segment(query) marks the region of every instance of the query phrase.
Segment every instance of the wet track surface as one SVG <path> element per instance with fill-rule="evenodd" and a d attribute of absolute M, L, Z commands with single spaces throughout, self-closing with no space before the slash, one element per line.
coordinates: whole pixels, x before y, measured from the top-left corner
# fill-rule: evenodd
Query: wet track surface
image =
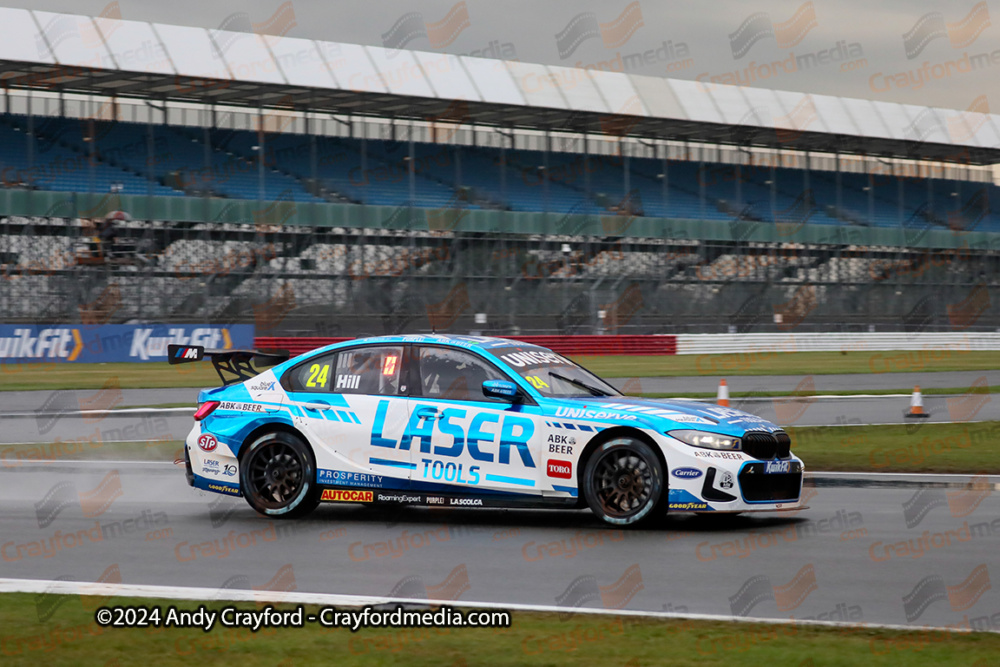
<path fill-rule="evenodd" d="M 731 399 L 731 407 L 752 413 L 784 426 L 797 426 L 867 424 L 890 424 L 913 423 L 918 420 L 907 418 L 910 401 L 909 396 L 871 396 L 864 397 L 812 398 L 741 398 Z M 920 422 L 964 422 L 994 420 L 1000 419 L 1000 400 L 994 399 L 989 393 L 951 396 L 923 396 L 923 411 L 929 416 Z"/>
<path fill-rule="evenodd" d="M 1000 371 L 955 371 L 852 374 L 737 376 L 720 369 L 717 375 L 683 377 L 613 378 L 608 381 L 619 389 L 627 388 L 630 393 L 665 393 L 716 392 L 720 377 L 726 377 L 731 392 L 766 392 L 803 390 L 820 394 L 827 392 L 894 390 L 911 391 L 916 384 L 924 388 L 971 388 L 974 383 L 994 385 L 1000 384 Z"/>
<path fill-rule="evenodd" d="M 119 410 L 89 415 L 77 413 L 54 414 L 50 413 L 9 415 L 0 414 L 4 426 L 0 431 L 0 444 L 8 443 L 81 443 L 82 448 L 94 444 L 99 447 L 102 443 L 129 442 L 162 440 L 183 440 L 191 429 L 194 408 L 189 409 L 145 410 L 141 409 Z"/>
<path fill-rule="evenodd" d="M 967 371 L 810 375 L 735 376 L 720 369 L 718 374 L 699 376 L 624 378 L 608 378 L 609 382 L 620 389 L 625 388 L 631 393 L 665 393 L 716 392 L 720 377 L 727 377 L 732 392 L 795 391 L 804 380 L 811 379 L 813 390 L 807 385 L 803 388 L 821 394 L 825 392 L 842 391 L 911 390 L 915 384 L 925 388 L 957 388 L 970 387 L 983 379 L 990 385 L 1000 385 L 1000 371 Z M 43 409 L 48 412 L 75 410 L 93 400 L 100 390 L 62 390 L 56 391 L 38 391 L 0 392 L 0 413 L 34 412 Z M 157 389 L 123 389 L 116 406 L 121 407 L 158 405 L 196 402 L 199 388 L 161 388 Z"/>
<path fill-rule="evenodd" d="M 5 406 L 2 410 L 3 427 L 0 431 L 0 443 L 46 443 L 75 441 L 109 443 L 124 441 L 183 440 L 190 430 L 193 408 L 178 408 L 162 410 L 133 409 L 86 415 L 76 411 L 54 412 L 36 410 L 12 414 Z M 835 425 L 840 424 L 896 424 L 910 422 L 905 416 L 909 406 L 909 398 L 899 397 L 823 398 L 764 398 L 732 399 L 731 407 L 747 411 L 785 426 Z M 1000 420 L 1000 401 L 987 394 L 924 397 L 924 408 L 931 422 Z"/>
<path fill-rule="evenodd" d="M 54 413 L 75 411 L 95 401 L 95 397 L 99 396 L 102 390 L 93 389 L 87 390 L 31 391 L 0 392 L 0 412 L 8 414 L 13 413 L 30 413 L 41 412 Z M 107 408 L 109 403 L 114 407 L 154 406 L 166 404 L 196 404 L 199 388 L 153 388 L 149 389 L 124 389 L 109 395 L 112 401 L 101 401 Z"/>
<path fill-rule="evenodd" d="M 847 486 L 844 479 L 807 491 L 810 508 L 795 515 L 768 514 L 730 518 L 675 515 L 651 528 L 620 531 L 607 527 L 587 511 L 392 509 L 327 504 L 303 522 L 273 521 L 259 516 L 242 501 L 188 488 L 180 468 L 165 463 L 63 462 L 17 466 L 5 455 L 0 463 L 0 578 L 47 579 L 319 593 L 744 616 L 1000 629 L 1000 592 L 989 585 L 1000 566 L 1000 497 L 993 484 L 951 488 L 881 483 L 871 478 L 863 485 Z M 42 453 L 70 459 L 74 450 L 49 451 L 53 443 L 182 440 L 190 429 L 191 410 L 136 410 L 86 415 L 77 410 L 95 393 L 87 390 L 52 399 L 53 392 L 19 392 L 0 395 L 3 418 L 0 443 L 39 443 Z M 731 405 L 786 425 L 905 422 L 906 396 L 838 399 L 733 399 Z M 931 422 L 1000 419 L 1000 403 L 989 395 L 924 397 Z M 196 389 L 123 390 L 119 407 L 195 401 Z M 795 388 L 801 377 L 741 378 L 735 390 Z M 644 378 L 642 391 L 659 391 L 654 382 L 685 383 L 672 391 L 701 391 L 701 378 Z M 976 379 L 949 373 L 950 377 L 947 386 L 970 385 Z M 816 391 L 836 389 L 816 375 Z"/>
<path fill-rule="evenodd" d="M 731 518 L 676 515 L 649 529 L 617 531 L 606 526 L 588 512 L 457 510 L 421 508 L 379 509 L 350 505 L 322 505 L 307 521 L 274 521 L 258 516 L 242 501 L 188 488 L 180 468 L 168 464 L 62 463 L 0 467 L 0 501 L 3 507 L 0 552 L 0 578 L 120 581 L 124 583 L 349 594 L 730 615 L 764 618 L 807 618 L 899 624 L 993 628 L 988 617 L 1000 611 L 1000 590 L 989 585 L 1000 569 L 1000 497 L 993 483 L 966 488 L 822 486 L 808 491 L 810 508 L 792 516 L 774 514 Z"/>

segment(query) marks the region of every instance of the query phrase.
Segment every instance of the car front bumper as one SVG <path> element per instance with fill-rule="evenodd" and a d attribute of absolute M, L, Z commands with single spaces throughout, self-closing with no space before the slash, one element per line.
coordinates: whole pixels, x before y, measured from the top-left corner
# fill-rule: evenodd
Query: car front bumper
<path fill-rule="evenodd" d="M 741 512 L 786 511 L 802 508 L 801 498 L 804 467 L 802 460 L 792 455 L 783 459 L 767 461 L 752 457 L 743 452 L 718 451 L 692 447 L 666 437 L 663 450 L 668 464 L 668 511 L 681 512 Z"/>

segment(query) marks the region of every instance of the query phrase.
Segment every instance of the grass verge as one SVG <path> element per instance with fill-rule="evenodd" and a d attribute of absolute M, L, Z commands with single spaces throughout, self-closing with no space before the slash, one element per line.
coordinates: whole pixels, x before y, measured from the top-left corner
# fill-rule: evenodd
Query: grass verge
<path fill-rule="evenodd" d="M 730 392 L 730 397 L 734 399 L 741 398 L 763 398 L 798 397 L 807 398 L 818 395 L 847 396 L 863 395 L 872 396 L 899 395 L 909 395 L 914 390 L 910 388 L 869 390 L 861 389 L 850 391 L 837 390 L 833 391 L 813 391 L 809 392 L 793 391 L 764 391 Z M 968 387 L 960 388 L 922 388 L 921 392 L 923 396 L 938 395 L 963 395 L 972 393 L 983 394 L 1000 393 L 1000 386 L 977 387 L 973 390 Z M 672 398 L 713 399 L 717 396 L 716 392 L 690 392 L 674 393 L 653 392 L 649 393 L 638 393 L 633 395 L 648 398 Z"/>
<path fill-rule="evenodd" d="M 790 433 L 794 453 L 801 457 L 810 471 L 840 471 L 863 472 L 992 474 L 1000 474 L 1000 450 L 994 445 L 1000 433 L 1000 421 L 965 424 L 938 424 L 918 422 L 902 425 L 812 427 L 792 427 L 785 429 Z"/>
<path fill-rule="evenodd" d="M 855 352 L 776 352 L 700 355 L 652 356 L 573 356 L 575 361 L 602 377 L 713 376 L 798 375 L 825 375 L 832 374 L 959 371 L 983 371 L 1000 369 L 1000 352 L 941 350 L 933 351 Z"/>
<path fill-rule="evenodd" d="M 164 363 L 113 363 L 99 364 L 35 363 L 29 364 L 7 363 L 0 364 L 0 389 L 7 391 L 84 389 L 101 389 L 111 385 L 122 389 L 159 388 L 214 387 L 221 385 L 218 376 L 210 363 L 198 363 L 172 366 Z"/>
<path fill-rule="evenodd" d="M 575 356 L 574 360 L 603 377 L 713 376 L 800 375 L 818 375 L 851 373 L 928 372 L 966 370 L 983 371 L 1000 369 L 1000 351 L 912 351 L 908 352 L 775 352 L 740 354 L 665 356 Z M 165 363 L 118 363 L 96 364 L 42 363 L 0 363 L 0 390 L 11 391 L 77 389 L 100 389 L 115 383 L 122 389 L 141 388 L 212 387 L 219 386 L 219 378 L 209 363 L 170 366 Z"/>
<path fill-rule="evenodd" d="M 156 665 L 187 667 L 192 664 L 287 665 L 326 663 L 335 655 L 337 666 L 384 665 L 444 666 L 571 665 L 579 664 L 712 666 L 735 665 L 808 665 L 823 666 L 924 664 L 970 667 L 987 667 L 1000 653 L 1000 634 L 815 627 L 522 612 L 513 612 L 510 628 L 377 628 L 357 630 L 330 629 L 311 623 L 302 628 L 250 630 L 215 627 L 207 633 L 199 629 L 159 628 L 138 629 L 100 628 L 93 619 L 97 607 L 105 605 L 158 605 L 164 611 L 173 603 L 180 610 L 196 611 L 198 602 L 22 594 L 0 594 L 0 622 L 4 665 L 145 665 L 154 655 Z M 206 607 L 217 612 L 227 603 L 211 602 Z M 239 610 L 258 610 L 252 603 L 238 603 Z M 305 614 L 316 614 L 319 608 L 306 605 Z"/>

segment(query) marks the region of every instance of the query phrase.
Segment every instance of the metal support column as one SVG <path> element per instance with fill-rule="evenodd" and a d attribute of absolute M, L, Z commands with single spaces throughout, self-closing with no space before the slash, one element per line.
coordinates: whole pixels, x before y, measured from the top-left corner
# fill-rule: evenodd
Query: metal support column
<path fill-rule="evenodd" d="M 258 139 L 257 148 L 258 176 L 258 210 L 262 209 L 264 205 L 265 195 L 265 182 L 264 159 L 266 149 L 265 144 L 264 119 L 262 106 L 258 104 Z"/>
<path fill-rule="evenodd" d="M 548 231 L 547 225 L 549 218 L 550 207 L 549 194 L 549 181 L 548 177 L 549 171 L 549 153 L 551 149 L 551 136 L 550 131 L 546 129 L 544 135 L 543 166 L 542 172 L 543 198 L 543 209 L 546 219 L 546 230 Z"/>
<path fill-rule="evenodd" d="M 699 187 L 699 200 L 700 220 L 705 222 L 706 216 L 706 193 L 704 167 L 704 145 L 699 145 L 698 150 L 698 166 L 697 171 Z"/>
<path fill-rule="evenodd" d="M 662 187 L 662 207 L 663 217 L 670 218 L 669 199 L 669 152 L 670 146 L 665 140 L 661 145 L 663 154 L 662 175 L 661 173 Z"/>

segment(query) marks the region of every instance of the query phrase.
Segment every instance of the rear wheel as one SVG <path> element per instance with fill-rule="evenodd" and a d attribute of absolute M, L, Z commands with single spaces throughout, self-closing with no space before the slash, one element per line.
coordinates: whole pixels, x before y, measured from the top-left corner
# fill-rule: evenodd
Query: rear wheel
<path fill-rule="evenodd" d="M 318 504 L 318 496 L 315 481 L 316 472 L 313 454 L 308 446 L 297 436 L 282 432 L 264 434 L 251 443 L 242 458 L 240 474 L 242 491 L 249 504 L 262 515 L 278 518 L 290 518 L 303 516 L 315 509 Z"/>
<path fill-rule="evenodd" d="M 634 525 L 658 514 L 657 510 L 666 494 L 663 467 L 652 448 L 643 441 L 629 437 L 620 437 L 601 444 L 589 459 L 585 468 L 582 482 L 585 498 L 592 511 L 611 525 Z"/>

